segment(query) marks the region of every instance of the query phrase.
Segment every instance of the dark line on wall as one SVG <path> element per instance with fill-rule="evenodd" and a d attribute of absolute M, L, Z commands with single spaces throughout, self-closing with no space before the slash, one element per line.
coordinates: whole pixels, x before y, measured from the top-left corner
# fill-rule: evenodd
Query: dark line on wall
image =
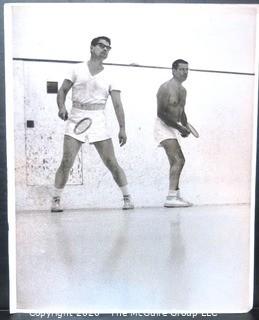
<path fill-rule="evenodd" d="M 242 75 L 246 75 L 253 76 L 256 74 L 254 73 L 239 72 L 229 71 L 221 71 L 213 70 L 197 69 L 189 69 L 189 70 L 197 72 L 218 73 L 231 74 Z"/>
<path fill-rule="evenodd" d="M 70 63 L 74 64 L 75 63 L 79 63 L 83 61 L 63 60 L 47 59 L 43 59 L 27 58 L 15 58 L 14 56 L 13 60 L 20 61 L 37 62 L 43 62 L 60 63 Z"/>
<path fill-rule="evenodd" d="M 64 60 L 44 59 L 24 58 L 15 58 L 14 56 L 13 60 L 18 61 L 39 62 L 61 63 L 68 63 L 73 64 L 82 62 L 83 61 L 69 60 Z M 116 66 L 141 68 L 162 69 L 166 69 L 171 70 L 171 67 L 152 66 L 148 65 L 132 64 L 110 63 L 102 63 L 105 65 Z M 254 73 L 243 72 L 225 71 L 215 70 L 197 69 L 193 69 L 191 68 L 188 70 L 196 72 L 215 73 L 225 74 L 246 75 L 253 76 L 256 74 Z"/>

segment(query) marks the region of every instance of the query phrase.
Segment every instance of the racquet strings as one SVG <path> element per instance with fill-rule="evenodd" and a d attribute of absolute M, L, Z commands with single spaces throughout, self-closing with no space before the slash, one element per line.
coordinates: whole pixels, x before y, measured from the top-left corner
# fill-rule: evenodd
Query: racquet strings
<path fill-rule="evenodd" d="M 76 125 L 74 129 L 75 134 L 79 134 L 83 133 L 90 127 L 92 122 L 90 118 L 85 118 L 81 120 L 76 124 Z"/>
<path fill-rule="evenodd" d="M 199 134 L 193 126 L 189 123 L 188 122 L 188 127 L 190 131 L 194 136 L 194 137 L 198 138 L 199 136 Z"/>

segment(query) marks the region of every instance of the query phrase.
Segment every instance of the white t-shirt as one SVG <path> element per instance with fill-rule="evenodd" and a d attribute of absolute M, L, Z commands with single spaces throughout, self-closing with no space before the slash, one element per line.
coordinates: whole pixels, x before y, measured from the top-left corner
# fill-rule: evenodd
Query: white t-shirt
<path fill-rule="evenodd" d="M 72 98 L 73 102 L 94 104 L 106 104 L 109 95 L 112 90 L 121 90 L 114 83 L 113 78 L 111 72 L 106 71 L 105 69 L 93 76 L 91 74 L 89 70 L 87 62 L 75 64 L 65 78 L 73 82 L 72 91 Z"/>

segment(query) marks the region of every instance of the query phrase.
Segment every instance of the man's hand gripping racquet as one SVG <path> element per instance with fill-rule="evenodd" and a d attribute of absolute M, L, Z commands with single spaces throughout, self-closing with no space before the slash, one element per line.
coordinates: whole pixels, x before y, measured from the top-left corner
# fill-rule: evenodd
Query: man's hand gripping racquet
<path fill-rule="evenodd" d="M 73 131 L 77 135 L 81 134 L 87 131 L 90 127 L 92 123 L 92 119 L 88 117 L 83 118 L 78 121 L 76 121 L 73 119 L 68 117 L 68 113 L 66 109 L 67 108 L 60 108 L 59 113 L 60 114 L 58 114 L 61 119 L 65 121 L 68 120 L 68 119 L 76 124 Z"/>

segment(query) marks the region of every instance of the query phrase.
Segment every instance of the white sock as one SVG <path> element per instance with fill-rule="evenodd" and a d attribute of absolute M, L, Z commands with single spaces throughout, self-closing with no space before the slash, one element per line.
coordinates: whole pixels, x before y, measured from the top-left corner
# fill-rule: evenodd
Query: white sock
<path fill-rule="evenodd" d="M 58 188 L 54 187 L 53 193 L 53 197 L 61 197 L 62 191 L 63 193 L 64 188 Z"/>
<path fill-rule="evenodd" d="M 123 185 L 125 186 L 120 187 L 121 193 L 122 191 L 123 196 L 125 196 L 129 195 L 128 185 Z"/>
<path fill-rule="evenodd" d="M 177 197 L 179 192 L 179 189 L 175 190 L 169 190 L 168 195 L 168 196 Z"/>

